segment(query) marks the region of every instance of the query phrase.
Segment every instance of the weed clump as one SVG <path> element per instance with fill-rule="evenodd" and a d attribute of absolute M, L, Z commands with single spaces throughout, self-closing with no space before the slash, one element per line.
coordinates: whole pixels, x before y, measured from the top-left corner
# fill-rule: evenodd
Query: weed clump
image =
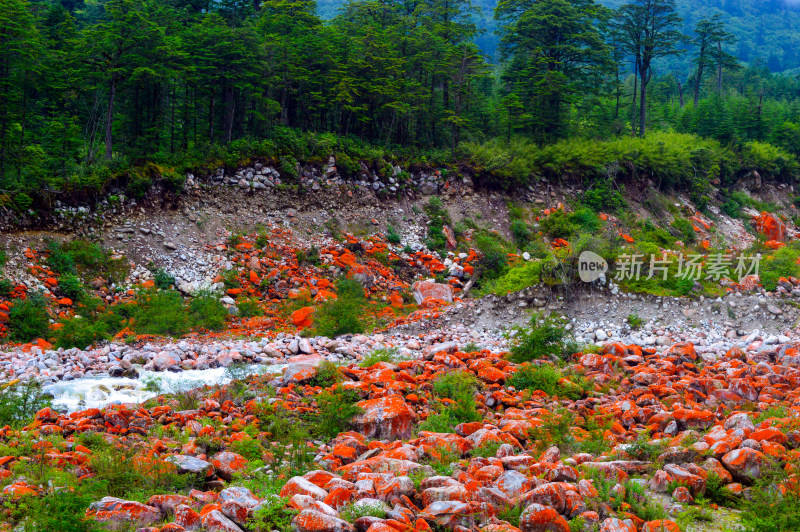
<path fill-rule="evenodd" d="M 341 335 L 361 333 L 366 329 L 361 319 L 361 315 L 365 304 L 364 290 L 358 282 L 352 279 L 342 278 L 337 282 L 336 287 L 337 298 L 323 303 L 315 312 L 314 325 L 317 335 L 333 338 Z"/>
<path fill-rule="evenodd" d="M 565 358 L 571 354 L 575 346 L 569 341 L 570 335 L 565 327 L 566 323 L 564 318 L 557 318 L 551 315 L 543 317 L 535 313 L 531 319 L 528 326 L 514 328 L 516 334 L 513 338 L 513 345 L 510 351 L 512 361 L 518 363 L 550 357 Z"/>
<path fill-rule="evenodd" d="M 35 339 L 47 337 L 50 323 L 50 317 L 47 310 L 47 302 L 41 292 L 35 292 L 23 300 L 16 300 L 9 313 L 8 332 L 8 336 L 10 340 L 18 342 L 28 342 Z"/>

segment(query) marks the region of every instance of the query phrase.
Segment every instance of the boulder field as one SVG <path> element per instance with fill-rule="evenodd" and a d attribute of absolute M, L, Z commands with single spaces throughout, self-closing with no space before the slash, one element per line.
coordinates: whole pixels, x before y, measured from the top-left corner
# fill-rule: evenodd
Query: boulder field
<path fill-rule="evenodd" d="M 38 453 L 0 457 L 5 512 L 53 488 L 19 474 L 18 464 L 43 462 L 89 481 L 99 475 L 94 455 L 102 451 L 81 442 L 100 439 L 104 446 L 132 450 L 130 465 L 152 489 L 137 500 L 108 495 L 87 506 L 84 518 L 111 528 L 152 532 L 273 530 L 287 525 L 298 532 L 403 532 L 434 530 L 513 532 L 569 531 L 578 524 L 605 532 L 678 532 L 677 517 L 702 496 L 751 498 L 760 480 L 781 470 L 786 474 L 775 487 L 785 493 L 799 490 L 795 464 L 800 457 L 800 362 L 797 344 L 790 343 L 749 350 L 735 347 L 713 360 L 699 357 L 691 342 L 681 342 L 660 350 L 610 342 L 596 352 L 575 353 L 561 371 L 556 392 L 550 395 L 534 386 L 519 390 L 510 385 L 516 372 L 553 364 L 546 362 L 515 364 L 504 351 L 477 350 L 458 341 L 447 341 L 364 367 L 348 360 L 323 382 L 323 365 L 311 363 L 316 347 L 309 342 L 307 358 L 290 363 L 281 374 L 254 376 L 198 391 L 191 409 L 167 395 L 142 405 L 118 405 L 63 414 L 49 408 L 37 412 L 34 422 L 18 431 L 0 429 L 2 449 L 13 449 L 16 442 L 33 441 Z M 351 393 L 357 408 L 338 434 L 287 442 L 276 419 L 302 420 L 319 413 L 332 394 Z M 469 391 L 479 418 L 433 432 L 425 422 L 457 402 L 443 395 L 436 382 L 456 373 L 475 386 Z M 175 491 L 147 480 L 161 471 L 193 480 Z M 297 459 L 301 450 L 309 460 Z"/>

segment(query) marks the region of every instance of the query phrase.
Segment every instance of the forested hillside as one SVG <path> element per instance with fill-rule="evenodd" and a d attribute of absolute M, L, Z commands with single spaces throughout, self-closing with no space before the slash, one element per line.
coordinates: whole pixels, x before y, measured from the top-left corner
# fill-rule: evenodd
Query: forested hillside
<path fill-rule="evenodd" d="M 589 0 L 503 0 L 492 14 L 499 38 L 500 62 L 492 65 L 474 43 L 481 33 L 476 21 L 482 8 L 464 0 L 387 1 L 351 0 L 330 20 L 323 20 L 312 0 L 224 1 L 192 0 L 113 0 L 85 2 L 61 0 L 5 0 L 0 11 L 0 187 L 3 206 L 19 210 L 52 206 L 55 201 L 86 202 L 112 189 L 141 197 L 155 181 L 177 191 L 187 171 L 207 172 L 258 157 L 275 161 L 288 179 L 297 176 L 302 164 L 318 164 L 334 153 L 342 174 L 356 176 L 361 161 L 378 169 L 399 158 L 416 165 L 465 165 L 493 186 L 508 187 L 544 174 L 576 175 L 571 154 L 588 139 L 604 139 L 606 149 L 585 158 L 594 162 L 581 176 L 629 178 L 624 166 L 613 176 L 604 168 L 620 160 L 612 138 L 661 130 L 676 148 L 688 142 L 673 131 L 714 140 L 691 175 L 681 175 L 678 167 L 659 169 L 660 160 L 645 164 L 645 172 L 667 183 L 721 179 L 727 183 L 752 170 L 787 179 L 795 175 L 800 147 L 800 79 L 772 72 L 769 64 L 794 65 L 791 24 L 797 13 L 777 3 L 724 2 L 725 16 L 700 17 L 714 12 L 701 10 L 680 16 L 690 5 L 669 0 L 637 0 L 613 10 Z M 753 33 L 761 44 L 747 45 L 754 13 L 773 21 Z M 567 149 L 546 151 L 545 146 L 556 143 Z M 699 139 L 687 145 L 706 145 Z"/>

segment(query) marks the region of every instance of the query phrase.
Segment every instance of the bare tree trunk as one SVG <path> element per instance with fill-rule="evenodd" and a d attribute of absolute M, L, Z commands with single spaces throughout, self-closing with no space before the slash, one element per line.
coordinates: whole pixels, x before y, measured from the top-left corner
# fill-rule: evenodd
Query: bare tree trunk
<path fill-rule="evenodd" d="M 718 63 L 717 90 L 718 94 L 721 94 L 722 88 L 722 74 L 723 66 L 722 57 L 721 42 L 718 42 L 718 54 L 719 58 Z"/>
<path fill-rule="evenodd" d="M 679 103 L 681 110 L 684 106 L 683 89 L 683 87 L 678 77 L 677 74 L 674 74 L 675 76 L 678 87 L 679 95 Z"/>
<path fill-rule="evenodd" d="M 646 133 L 646 80 L 646 69 L 642 69 L 641 74 L 642 74 L 640 86 L 640 125 L 639 136 L 644 137 Z"/>
<path fill-rule="evenodd" d="M 634 119 L 636 111 L 636 106 L 638 94 L 638 58 L 635 63 L 634 76 L 633 100 L 632 103 L 631 114 L 632 136 L 636 136 L 637 131 L 635 119 Z"/>

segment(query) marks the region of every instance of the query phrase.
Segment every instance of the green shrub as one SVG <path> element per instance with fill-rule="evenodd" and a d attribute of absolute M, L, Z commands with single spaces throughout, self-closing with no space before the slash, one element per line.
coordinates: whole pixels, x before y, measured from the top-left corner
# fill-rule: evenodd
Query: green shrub
<path fill-rule="evenodd" d="M 795 244 L 780 248 L 770 256 L 764 257 L 759 264 L 759 275 L 763 286 L 766 290 L 773 291 L 777 288 L 777 283 L 780 277 L 800 277 L 800 266 L 796 262 L 800 254 Z"/>
<path fill-rule="evenodd" d="M 561 210 L 557 210 L 548 216 L 544 217 L 540 220 L 540 226 L 545 233 L 552 238 L 557 238 L 568 239 L 578 231 L 578 227 L 573 223 L 568 215 Z"/>
<path fill-rule="evenodd" d="M 338 384 L 332 392 L 324 391 L 316 397 L 319 413 L 316 429 L 321 436 L 333 438 L 342 432 L 348 430 L 352 419 L 364 411 L 356 404 L 360 398 L 355 390 L 345 388 Z"/>
<path fill-rule="evenodd" d="M 268 495 L 260 505 L 258 509 L 248 523 L 248 529 L 263 531 L 292 532 L 293 528 L 291 523 L 295 516 L 299 511 L 288 506 L 288 498 L 280 497 L 273 495 Z"/>
<path fill-rule="evenodd" d="M 109 337 L 107 324 L 101 321 L 95 321 L 82 317 L 75 317 L 60 321 L 62 326 L 55 332 L 56 346 L 66 348 L 77 347 L 84 349 L 93 344 L 99 341 L 108 339 Z"/>
<path fill-rule="evenodd" d="M 177 291 L 159 291 L 149 290 L 140 292 L 137 298 L 137 308 L 134 314 L 134 328 L 137 333 L 170 336 L 178 336 L 187 333 L 190 328 L 190 323 L 184 308 L 182 297 Z"/>
<path fill-rule="evenodd" d="M 590 233 L 595 233 L 599 231 L 602 225 L 599 216 L 591 210 L 587 208 L 582 208 L 576 210 L 568 215 L 569 220 L 571 224 L 578 228 L 579 232 Z"/>
<path fill-rule="evenodd" d="M 518 390 L 529 390 L 534 391 L 541 390 L 549 396 L 555 394 L 558 387 L 558 383 L 562 376 L 558 369 L 549 364 L 535 365 L 525 364 L 512 374 L 506 383 Z"/>
<path fill-rule="evenodd" d="M 513 329 L 516 333 L 512 340 L 513 344 L 510 351 L 512 361 L 519 363 L 549 357 L 556 357 L 563 358 L 571 354 L 566 352 L 570 346 L 567 341 L 571 336 L 565 328 L 566 322 L 565 318 L 557 318 L 551 315 L 543 317 L 535 313 L 531 319 L 527 327 L 517 327 Z"/>
<path fill-rule="evenodd" d="M 784 495 L 778 486 L 780 482 L 785 482 L 787 478 L 786 472 L 777 467 L 762 469 L 762 476 L 750 490 L 750 496 L 742 501 L 742 512 L 740 516 L 740 521 L 744 526 L 744 530 L 748 532 L 779 532 L 800 530 L 800 499 L 796 492 L 787 491 Z"/>
<path fill-rule="evenodd" d="M 626 204 L 625 200 L 620 192 L 614 188 L 614 183 L 611 179 L 597 180 L 581 197 L 581 201 L 596 212 L 618 213 Z"/>
<path fill-rule="evenodd" d="M 8 332 L 8 336 L 10 340 L 18 342 L 28 342 L 40 338 L 46 338 L 49 332 L 50 318 L 47 309 L 47 303 L 41 292 L 36 292 L 31 294 L 24 300 L 16 300 L 9 313 Z"/>
<path fill-rule="evenodd" d="M 58 287 L 62 295 L 71 299 L 75 302 L 81 301 L 84 297 L 86 292 L 85 291 L 83 283 L 76 275 L 70 273 L 62 276 L 58 281 Z"/>
<path fill-rule="evenodd" d="M 686 245 L 692 245 L 696 240 L 696 232 L 694 231 L 693 224 L 688 220 L 684 218 L 677 218 L 673 221 L 672 226 L 677 229 L 682 236 L 682 239 Z"/>
<path fill-rule="evenodd" d="M 225 327 L 228 311 L 220 301 L 217 295 L 212 292 L 202 292 L 193 297 L 189 305 L 188 314 L 188 319 L 190 326 L 215 331 L 221 330 Z"/>
<path fill-rule="evenodd" d="M 50 397 L 44 394 L 39 383 L 34 380 L 26 381 L 12 381 L 8 383 L 0 384 L 0 427 L 8 425 L 15 429 L 26 425 L 33 421 L 34 415 L 40 410 L 51 405 Z"/>
<path fill-rule="evenodd" d="M 349 505 L 342 509 L 341 512 L 341 518 L 351 523 L 362 517 L 373 517 L 383 519 L 387 516 L 387 512 L 382 504 L 376 503 L 371 504 Z"/>
<path fill-rule="evenodd" d="M 329 387 L 343 380 L 343 378 L 339 370 L 339 366 L 331 361 L 324 360 L 317 366 L 315 375 L 309 382 L 310 385 L 315 386 L 319 386 L 325 388 Z"/>
<path fill-rule="evenodd" d="M 156 287 L 161 290 L 168 290 L 174 285 L 176 281 L 175 277 L 171 275 L 163 268 L 157 268 L 154 273 L 154 283 Z"/>
<path fill-rule="evenodd" d="M 465 371 L 454 371 L 437 377 L 433 383 L 433 390 L 436 396 L 449 399 L 455 402 L 441 408 L 439 413 L 456 423 L 479 421 L 482 417 L 477 410 L 474 395 L 480 386 L 477 379 L 472 373 Z"/>
<path fill-rule="evenodd" d="M 6 297 L 10 296 L 14 287 L 12 282 L 8 279 L 4 277 L 0 277 L 0 296 Z"/>
<path fill-rule="evenodd" d="M 314 328 L 317 335 L 333 338 L 345 334 L 354 334 L 364 332 L 365 327 L 361 317 L 365 303 L 364 290 L 358 282 L 352 279 L 342 278 L 337 282 L 336 287 L 337 299 L 325 301 L 316 311 L 314 317 Z"/>
<path fill-rule="evenodd" d="M 45 243 L 48 254 L 46 262 L 52 271 L 62 274 L 69 273 L 76 273 L 76 269 L 75 262 L 72 256 L 64 247 L 60 242 L 52 240 Z"/>
<path fill-rule="evenodd" d="M 364 368 L 369 368 L 380 362 L 396 363 L 398 359 L 398 348 L 382 348 L 373 350 L 370 354 L 366 355 L 359 365 Z"/>
<path fill-rule="evenodd" d="M 638 314 L 634 312 L 627 316 L 626 320 L 629 326 L 633 329 L 640 329 L 644 325 L 644 321 Z"/>
<path fill-rule="evenodd" d="M 397 230 L 392 224 L 387 225 L 386 238 L 388 242 L 394 244 L 399 245 L 401 242 L 401 237 Z"/>
<path fill-rule="evenodd" d="M 487 291 L 499 295 L 504 295 L 513 292 L 517 292 L 526 288 L 542 282 L 542 270 L 543 266 L 541 261 L 529 261 L 517 265 L 507 270 L 505 274 L 485 286 Z"/>
<path fill-rule="evenodd" d="M 511 227 L 511 231 L 514 241 L 519 248 L 525 248 L 532 238 L 532 234 L 527 224 L 522 220 L 517 219 L 512 222 Z"/>
<path fill-rule="evenodd" d="M 237 307 L 239 311 L 239 316 L 243 318 L 249 318 L 264 315 L 264 311 L 261 306 L 257 298 L 244 298 L 237 301 Z"/>
<path fill-rule="evenodd" d="M 483 276 L 489 280 L 496 279 L 505 273 L 508 263 L 507 253 L 504 248 L 502 239 L 498 235 L 494 235 L 485 232 L 481 232 L 474 236 L 475 246 L 481 254 L 480 264 L 483 269 Z"/>

